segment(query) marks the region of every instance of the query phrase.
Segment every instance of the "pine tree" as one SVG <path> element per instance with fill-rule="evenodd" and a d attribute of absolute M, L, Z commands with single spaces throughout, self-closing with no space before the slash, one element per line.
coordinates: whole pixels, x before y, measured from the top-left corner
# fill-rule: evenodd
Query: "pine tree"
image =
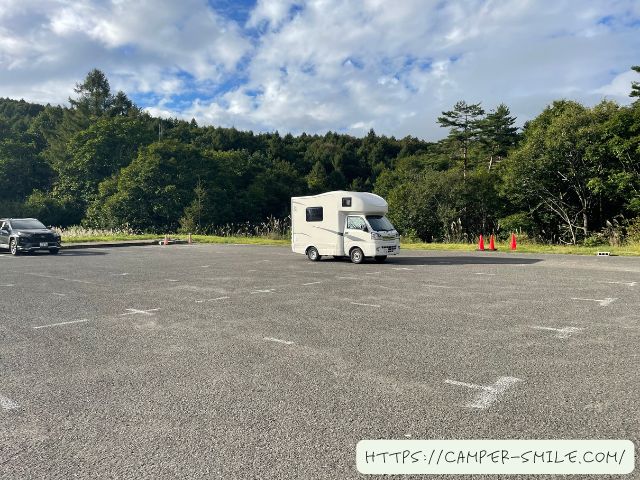
<path fill-rule="evenodd" d="M 480 128 L 479 123 L 484 112 L 480 103 L 474 104 L 468 104 L 464 101 L 460 101 L 455 104 L 454 109 L 450 111 L 442 112 L 442 116 L 438 117 L 438 123 L 443 127 L 450 129 L 448 139 L 458 146 L 462 154 L 463 164 L 463 176 L 465 179 L 468 167 L 468 161 L 469 147 L 472 141 L 476 139 L 480 132 Z"/>
<path fill-rule="evenodd" d="M 632 89 L 630 95 L 630 97 L 640 97 L 640 82 L 633 81 L 632 84 Z M 631 69 L 636 72 L 640 74 L 640 65 L 636 66 L 632 66 Z"/>
<path fill-rule="evenodd" d="M 486 117 L 479 122 L 480 134 L 480 140 L 487 150 L 489 155 L 488 169 L 490 172 L 494 163 L 499 161 L 505 157 L 509 149 L 515 146 L 518 139 L 517 129 L 514 125 L 516 120 L 515 117 L 510 116 L 510 110 L 506 105 L 500 104 L 496 109 L 491 111 Z"/>

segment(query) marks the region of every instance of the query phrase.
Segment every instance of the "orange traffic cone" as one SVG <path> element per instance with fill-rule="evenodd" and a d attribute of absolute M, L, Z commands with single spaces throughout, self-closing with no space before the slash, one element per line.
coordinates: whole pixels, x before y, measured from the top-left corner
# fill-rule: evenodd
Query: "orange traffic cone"
<path fill-rule="evenodd" d="M 478 250 L 483 251 L 485 250 L 483 235 L 480 235 L 479 239 Z"/>
<path fill-rule="evenodd" d="M 510 249 L 512 250 L 516 250 L 517 246 L 516 239 L 516 237 L 514 233 L 512 233 L 511 241 L 510 245 Z"/>
<path fill-rule="evenodd" d="M 496 251 L 497 249 L 495 247 L 494 235 L 492 233 L 490 237 L 489 250 L 492 251 Z"/>
<path fill-rule="evenodd" d="M 168 245 L 168 235 L 165 235 L 163 245 Z"/>

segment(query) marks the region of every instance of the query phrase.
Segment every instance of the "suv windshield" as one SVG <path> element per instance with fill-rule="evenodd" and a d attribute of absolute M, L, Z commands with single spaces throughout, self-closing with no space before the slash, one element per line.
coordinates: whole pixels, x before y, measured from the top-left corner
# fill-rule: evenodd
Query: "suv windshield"
<path fill-rule="evenodd" d="M 366 218 L 369 223 L 371 227 L 374 231 L 388 231 L 395 230 L 394 227 L 389 220 L 385 217 L 381 215 L 367 215 Z"/>
<path fill-rule="evenodd" d="M 33 219 L 21 219 L 19 220 L 12 220 L 11 225 L 14 230 L 18 230 L 25 229 L 25 230 L 32 229 L 47 229 L 42 223 L 37 220 Z"/>

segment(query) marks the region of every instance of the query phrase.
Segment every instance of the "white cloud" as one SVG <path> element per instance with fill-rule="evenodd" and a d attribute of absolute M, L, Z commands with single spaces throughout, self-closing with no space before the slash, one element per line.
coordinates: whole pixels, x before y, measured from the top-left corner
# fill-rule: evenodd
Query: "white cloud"
<path fill-rule="evenodd" d="M 258 0 L 244 25 L 223 16 L 203 0 L 120 2 L 41 2 L 6 0 L 0 11 L 0 95 L 43 101 L 64 101 L 77 81 L 94 66 L 105 70 L 114 88 L 153 99 L 148 111 L 168 116 L 195 117 L 199 123 L 296 133 L 335 130 L 361 135 L 371 128 L 379 132 L 399 136 L 410 135 L 433 139 L 445 134 L 434 122 L 442 110 L 449 109 L 457 100 L 482 101 L 487 110 L 504 101 L 522 122 L 535 116 L 552 100 L 569 97 L 592 105 L 604 96 L 629 103 L 628 93 L 640 44 L 640 1 L 555 0 L 542 5 L 532 0 L 469 0 L 465 2 L 410 0 L 391 2 L 380 0 Z M 178 96 L 194 99 L 188 104 L 171 102 Z"/>
<path fill-rule="evenodd" d="M 0 82 L 0 94 L 16 96 L 38 101 L 64 102 L 71 93 L 74 83 L 81 80 L 88 71 L 95 67 L 103 69 L 107 73 L 114 88 L 125 88 L 130 95 L 140 92 L 153 92 L 162 96 L 184 92 L 184 77 L 190 78 L 196 87 L 201 83 L 221 80 L 234 73 L 238 62 L 251 49 L 251 42 L 241 34 L 240 27 L 220 16 L 203 0 L 123 2 L 119 0 L 79 2 L 71 0 L 59 0 L 51 2 L 17 2 L 9 7 L 0 9 L 0 70 L 9 70 Z M 42 84 L 49 84 L 53 81 L 59 81 L 67 85 L 45 100 L 38 93 Z"/>

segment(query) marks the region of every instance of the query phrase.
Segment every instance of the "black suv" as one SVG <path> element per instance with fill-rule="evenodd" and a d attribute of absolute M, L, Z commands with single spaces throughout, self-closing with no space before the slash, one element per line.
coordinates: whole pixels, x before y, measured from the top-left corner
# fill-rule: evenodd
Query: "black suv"
<path fill-rule="evenodd" d="M 41 222 L 36 219 L 30 218 L 22 219 L 0 219 L 0 249 L 9 249 L 12 255 L 16 255 L 21 252 L 31 252 L 39 250 L 47 250 L 52 254 L 56 254 L 59 252 L 61 239 L 59 234 L 45 227 Z"/>

